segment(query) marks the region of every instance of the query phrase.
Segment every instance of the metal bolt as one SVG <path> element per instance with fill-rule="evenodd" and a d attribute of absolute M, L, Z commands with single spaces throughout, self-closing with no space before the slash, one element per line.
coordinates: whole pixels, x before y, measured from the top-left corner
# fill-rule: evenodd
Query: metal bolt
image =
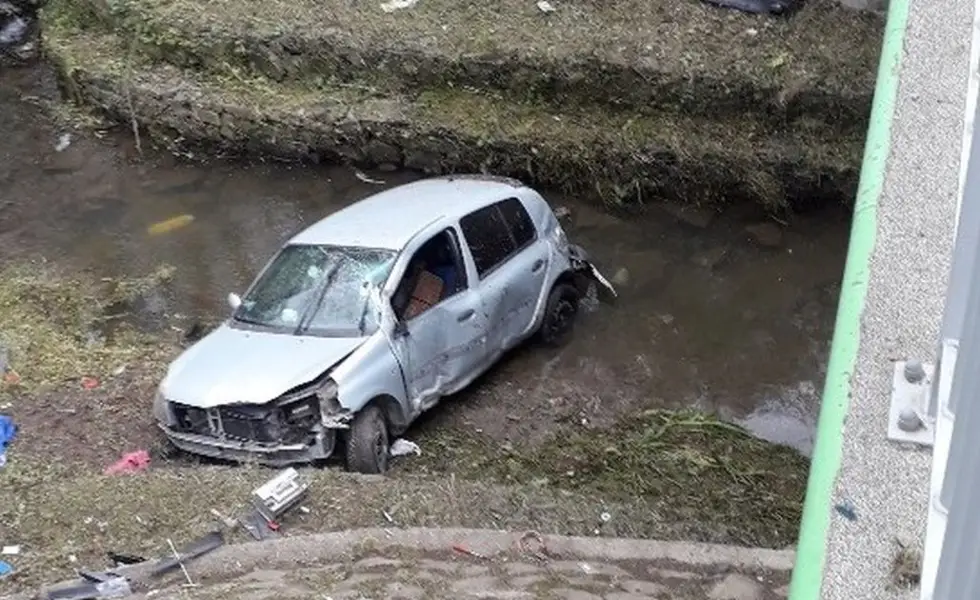
<path fill-rule="evenodd" d="M 909 383 L 920 383 L 926 376 L 925 370 L 921 362 L 917 360 L 911 360 L 906 362 L 904 369 L 904 376 Z"/>
<path fill-rule="evenodd" d="M 921 419 L 915 411 L 911 409 L 905 409 L 900 412 L 898 419 L 898 426 L 902 431 L 909 432 L 915 432 L 922 428 L 924 425 Z"/>

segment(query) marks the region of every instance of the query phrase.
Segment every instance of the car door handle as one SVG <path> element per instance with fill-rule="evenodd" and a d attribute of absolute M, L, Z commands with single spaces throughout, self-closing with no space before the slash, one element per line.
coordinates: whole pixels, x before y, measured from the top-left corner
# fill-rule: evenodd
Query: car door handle
<path fill-rule="evenodd" d="M 544 266 L 545 262 L 543 259 L 537 259 L 539 260 L 535 261 L 532 267 L 532 272 L 537 272 Z"/>
<path fill-rule="evenodd" d="M 475 310 L 469 309 L 460 314 L 459 314 L 457 318 L 458 322 L 463 322 L 473 317 L 475 313 Z"/>

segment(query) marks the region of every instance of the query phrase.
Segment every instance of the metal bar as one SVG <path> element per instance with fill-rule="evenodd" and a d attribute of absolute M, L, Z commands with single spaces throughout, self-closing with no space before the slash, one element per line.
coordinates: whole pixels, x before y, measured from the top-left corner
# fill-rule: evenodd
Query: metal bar
<path fill-rule="evenodd" d="M 956 236 L 946 301 L 941 330 L 943 340 L 959 340 L 966 325 L 967 301 L 971 278 L 976 269 L 977 259 L 977 249 L 980 244 L 980 136 L 972 135 L 968 165 L 962 199 L 960 204 L 956 228 Z M 973 123 L 980 123 L 980 103 L 978 103 L 974 114 Z"/>
<path fill-rule="evenodd" d="M 972 439 L 980 424 L 980 402 L 975 398 L 968 398 L 963 404 L 953 426 L 951 446 L 943 486 L 944 503 L 949 509 L 935 587 L 932 596 L 933 600 L 975 600 L 980 597 L 980 549 L 980 513 L 976 510 L 980 499 L 980 445 Z M 970 331 L 960 350 L 973 350 L 972 354 L 959 357 L 954 379 L 968 380 L 976 384 L 980 383 L 980 368 L 979 335 Z"/>

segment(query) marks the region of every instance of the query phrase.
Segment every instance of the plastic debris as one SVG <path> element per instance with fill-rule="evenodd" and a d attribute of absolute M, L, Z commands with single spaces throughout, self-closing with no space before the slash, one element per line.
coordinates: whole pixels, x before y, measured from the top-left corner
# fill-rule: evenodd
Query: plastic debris
<path fill-rule="evenodd" d="M 145 450 L 140 450 L 126 454 L 119 460 L 106 468 L 103 474 L 110 475 L 134 473 L 144 470 L 149 466 L 150 460 L 149 453 Z"/>
<path fill-rule="evenodd" d="M 544 13 L 548 13 L 555 12 L 556 8 L 547 0 L 539 0 L 536 5 L 539 10 Z"/>
<path fill-rule="evenodd" d="M 151 235 L 158 235 L 171 232 L 187 225 L 194 221 L 194 217 L 189 214 L 183 214 L 154 224 L 148 227 L 147 232 Z"/>
<path fill-rule="evenodd" d="M 385 180 L 374 179 L 368 176 L 359 170 L 355 170 L 355 177 L 362 182 L 377 185 L 381 185 L 385 184 Z M 409 5 L 414 4 L 416 0 L 411 0 Z M 393 0 L 393 2 L 389 2 L 388 5 L 393 3 L 397 0 Z"/>
<path fill-rule="evenodd" d="M 16 436 L 17 432 L 17 427 L 12 418 L 4 415 L 0 415 L 0 469 L 7 463 L 6 451 L 9 446 Z"/>
<path fill-rule="evenodd" d="M 19 545 L 10 545 L 4 546 L 0 550 L 0 555 L 16 555 L 20 554 L 21 549 Z"/>
<path fill-rule="evenodd" d="M 55 147 L 55 152 L 61 152 L 67 149 L 71 145 L 72 138 L 70 133 L 64 133 L 60 135 Z"/>
<path fill-rule="evenodd" d="M 453 551 L 462 554 L 476 558 L 481 559 L 487 559 L 488 557 L 482 554 L 473 551 L 460 544 L 457 544 L 452 546 Z"/>
<path fill-rule="evenodd" d="M 413 7 L 419 0 L 390 0 L 387 2 L 383 2 L 380 6 L 383 12 L 390 13 L 398 10 Z"/>
<path fill-rule="evenodd" d="M 4 578 L 7 575 L 13 572 L 13 567 L 8 563 L 0 560 L 0 579 Z"/>
<path fill-rule="evenodd" d="M 81 386 L 85 389 L 89 390 L 97 388 L 99 386 L 99 382 L 97 378 L 85 376 L 81 378 Z"/>
<path fill-rule="evenodd" d="M 417 456 L 421 456 L 421 448 L 415 443 L 411 441 L 399 438 L 390 446 L 390 456 L 394 457 L 410 455 L 413 454 Z"/>

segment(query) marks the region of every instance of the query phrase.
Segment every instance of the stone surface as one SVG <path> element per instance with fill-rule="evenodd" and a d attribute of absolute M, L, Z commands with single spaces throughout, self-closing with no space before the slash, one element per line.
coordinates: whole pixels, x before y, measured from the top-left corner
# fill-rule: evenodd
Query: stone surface
<path fill-rule="evenodd" d="M 677 600 L 777 600 L 785 590 L 789 572 L 733 572 L 719 576 L 718 568 L 675 565 L 665 568 L 634 559 L 627 562 L 556 560 L 542 561 L 518 555 L 479 560 L 459 557 L 447 552 L 443 555 L 415 554 L 399 551 L 397 556 L 373 554 L 357 559 L 305 568 L 268 569 L 208 582 L 196 588 L 181 587 L 178 579 L 171 588 L 157 591 L 148 596 L 161 600 L 215 600 L 232 597 L 253 600 L 283 600 L 295 598 L 438 600 L 534 600 L 540 598 L 556 600 L 652 600 L 666 598 Z"/>

